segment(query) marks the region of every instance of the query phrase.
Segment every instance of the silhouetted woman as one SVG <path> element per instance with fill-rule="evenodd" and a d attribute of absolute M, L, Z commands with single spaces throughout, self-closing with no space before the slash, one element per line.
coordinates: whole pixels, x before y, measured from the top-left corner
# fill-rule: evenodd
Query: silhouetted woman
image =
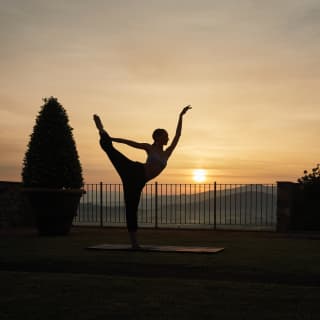
<path fill-rule="evenodd" d="M 188 110 L 192 108 L 188 104 L 181 112 L 179 116 L 175 137 L 169 147 L 164 150 L 164 146 L 167 145 L 169 139 L 167 131 L 163 129 L 156 129 L 152 135 L 154 141 L 153 144 L 145 143 L 140 143 L 126 139 L 110 137 L 108 133 L 104 130 L 100 117 L 94 114 L 94 120 L 100 135 L 100 144 L 102 148 L 106 153 L 121 178 L 123 185 L 124 197 L 126 208 L 126 216 L 127 228 L 130 236 L 131 244 L 133 249 L 139 249 L 136 233 L 138 228 L 137 221 L 137 212 L 140 199 L 141 193 L 146 183 L 160 174 L 166 166 L 167 162 L 178 142 L 181 134 L 183 117 Z M 125 144 L 135 148 L 142 149 L 147 152 L 147 158 L 146 163 L 135 162 L 129 159 L 116 149 L 111 142 L 116 142 Z"/>

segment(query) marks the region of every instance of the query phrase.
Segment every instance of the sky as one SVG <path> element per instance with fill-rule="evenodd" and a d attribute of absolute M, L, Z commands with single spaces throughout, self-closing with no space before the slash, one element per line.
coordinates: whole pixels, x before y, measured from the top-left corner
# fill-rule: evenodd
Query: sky
<path fill-rule="evenodd" d="M 0 180 L 21 181 L 22 162 L 36 118 L 45 97 L 55 96 L 67 111 L 77 147 L 86 183 L 119 183 L 120 179 L 100 147 L 92 118 L 93 113 L 98 113 L 111 136 L 152 143 L 151 135 L 155 128 L 165 128 L 173 139 L 179 113 L 185 105 L 191 104 L 193 108 L 185 117 L 181 139 L 165 170 L 156 180 L 160 183 L 192 183 L 193 169 L 205 169 L 207 183 L 275 183 L 279 181 L 296 181 L 306 169 L 310 169 L 320 162 L 319 136 L 320 104 L 320 2 L 316 0 L 223 0 L 46 0 L 0 0 L 0 152 Z M 145 162 L 146 152 L 115 143 L 117 148 L 133 160 Z"/>

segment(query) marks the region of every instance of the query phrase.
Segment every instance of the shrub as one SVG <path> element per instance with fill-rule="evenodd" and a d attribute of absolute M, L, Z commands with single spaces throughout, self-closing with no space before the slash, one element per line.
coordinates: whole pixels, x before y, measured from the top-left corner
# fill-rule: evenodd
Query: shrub
<path fill-rule="evenodd" d="M 44 103 L 37 117 L 23 162 L 22 177 L 24 187 L 35 187 L 58 188 L 81 188 L 83 184 L 82 170 L 72 132 L 66 111 L 55 97 L 52 97 L 43 99 Z"/>
<path fill-rule="evenodd" d="M 306 169 L 304 172 L 304 176 L 298 179 L 298 182 L 304 185 L 311 185 L 319 184 L 320 186 L 320 164 L 316 164 L 318 165 L 314 168 L 313 168 L 311 173 L 309 173 Z"/>

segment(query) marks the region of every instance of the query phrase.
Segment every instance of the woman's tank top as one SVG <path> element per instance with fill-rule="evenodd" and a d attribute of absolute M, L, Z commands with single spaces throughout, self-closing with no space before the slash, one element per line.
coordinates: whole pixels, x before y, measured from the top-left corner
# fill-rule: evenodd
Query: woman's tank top
<path fill-rule="evenodd" d="M 146 172 L 146 176 L 149 181 L 161 173 L 164 168 L 166 167 L 168 159 L 164 153 L 163 156 L 151 149 L 148 152 L 148 157 L 145 166 Z"/>

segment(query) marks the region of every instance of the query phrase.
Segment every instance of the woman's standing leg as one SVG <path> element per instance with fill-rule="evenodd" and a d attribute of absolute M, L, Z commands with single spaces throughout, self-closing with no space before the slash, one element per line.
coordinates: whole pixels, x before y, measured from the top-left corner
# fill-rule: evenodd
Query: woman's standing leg
<path fill-rule="evenodd" d="M 131 162 L 131 169 L 128 173 L 127 178 L 123 183 L 124 191 L 124 196 L 126 207 L 126 216 L 127 226 L 130 237 L 131 243 L 133 248 L 139 248 L 137 237 L 138 221 L 137 223 L 138 218 L 137 216 L 138 210 L 141 194 L 146 182 L 145 176 L 144 165 L 138 162 Z"/>
<path fill-rule="evenodd" d="M 144 187 L 141 187 L 137 185 L 131 185 L 125 184 L 127 185 L 123 185 L 124 189 L 124 196 L 126 208 L 126 217 L 127 227 L 129 234 L 131 243 L 133 248 L 139 248 L 139 246 L 137 238 L 137 233 L 138 225 L 137 218 L 138 220 L 137 214 L 140 200 L 142 189 Z"/>

